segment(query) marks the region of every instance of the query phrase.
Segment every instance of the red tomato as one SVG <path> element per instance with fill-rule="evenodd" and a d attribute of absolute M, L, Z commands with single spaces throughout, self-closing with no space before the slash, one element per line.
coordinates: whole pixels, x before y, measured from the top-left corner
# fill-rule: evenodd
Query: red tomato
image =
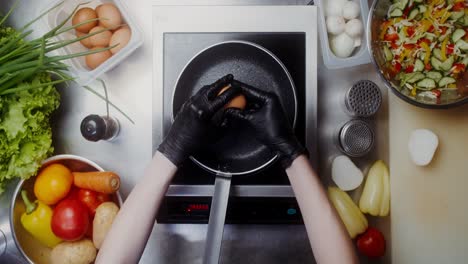
<path fill-rule="evenodd" d="M 394 71 L 395 73 L 399 73 L 401 70 L 402 66 L 399 62 L 395 62 L 394 66 L 392 67 L 394 67 Z"/>
<path fill-rule="evenodd" d="M 442 26 L 438 28 L 440 29 L 438 30 L 441 30 L 441 35 L 443 35 L 447 32 L 448 28 L 449 27 Z"/>
<path fill-rule="evenodd" d="M 364 234 L 360 235 L 357 239 L 357 245 L 359 252 L 371 258 L 375 258 L 382 257 L 385 253 L 386 244 L 385 239 L 382 233 L 378 230 L 372 227 L 369 227 Z"/>
<path fill-rule="evenodd" d="M 405 70 L 405 73 L 412 73 L 414 70 L 414 66 L 413 65 L 409 65 Z"/>
<path fill-rule="evenodd" d="M 399 39 L 399 37 L 397 33 L 394 33 L 390 34 L 385 34 L 384 39 L 386 41 L 395 41 Z"/>
<path fill-rule="evenodd" d="M 435 29 L 433 25 L 431 25 L 428 30 L 428 32 L 432 32 L 430 33 L 434 32 L 434 28 Z"/>
<path fill-rule="evenodd" d="M 51 226 L 53 233 L 58 237 L 64 240 L 68 241 L 72 241 L 81 239 L 85 234 L 88 228 L 89 224 L 89 214 L 87 209 L 85 205 L 81 202 L 75 199 L 65 199 L 58 203 L 54 209 L 52 217 Z"/>
<path fill-rule="evenodd" d="M 437 98 L 440 98 L 441 96 L 441 91 L 437 89 L 433 89 L 435 90 L 432 90 L 432 92 L 435 96 L 436 95 Z"/>
<path fill-rule="evenodd" d="M 83 189 L 79 189 L 78 194 L 78 200 L 82 202 L 88 209 L 88 211 L 92 217 L 94 217 L 97 207 L 104 202 L 109 201 L 110 201 L 110 196 L 107 194 L 99 193 L 91 190 Z"/>
<path fill-rule="evenodd" d="M 392 49 L 398 49 L 399 46 L 398 46 L 394 41 L 390 43 Z"/>
<path fill-rule="evenodd" d="M 463 11 L 464 9 L 464 2 L 457 2 L 459 3 L 455 3 L 452 9 L 454 11 Z"/>
<path fill-rule="evenodd" d="M 453 54 L 455 46 L 454 44 L 448 44 L 446 47 L 446 52 L 448 55 Z"/>

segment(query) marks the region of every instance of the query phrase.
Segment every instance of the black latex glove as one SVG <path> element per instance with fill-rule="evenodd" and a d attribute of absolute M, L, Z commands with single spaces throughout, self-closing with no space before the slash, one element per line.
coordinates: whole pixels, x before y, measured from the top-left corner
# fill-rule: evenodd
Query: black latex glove
<path fill-rule="evenodd" d="M 255 136 L 259 141 L 267 146 L 278 154 L 280 162 L 285 169 L 289 167 L 294 160 L 301 154 L 307 154 L 306 150 L 297 139 L 292 128 L 289 123 L 283 111 L 283 109 L 276 94 L 263 91 L 237 81 L 233 81 L 233 86 L 241 88 L 243 94 L 246 98 L 249 106 L 244 110 L 235 109 L 231 108 L 225 111 L 227 118 L 232 118 L 239 119 L 247 123 L 255 132 Z"/>
<path fill-rule="evenodd" d="M 217 97 L 220 90 L 231 83 L 234 75 L 228 74 L 214 83 L 202 88 L 183 105 L 177 114 L 168 134 L 164 140 L 157 149 L 174 164 L 178 166 L 191 155 L 198 151 L 202 147 L 207 144 L 210 138 L 209 134 L 215 129 L 211 118 L 228 102 L 233 98 L 240 93 L 241 87 L 232 87 Z"/>

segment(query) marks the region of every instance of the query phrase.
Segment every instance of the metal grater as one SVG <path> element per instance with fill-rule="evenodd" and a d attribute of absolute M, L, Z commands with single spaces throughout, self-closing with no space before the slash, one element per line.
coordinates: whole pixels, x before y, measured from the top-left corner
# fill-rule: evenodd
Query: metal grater
<path fill-rule="evenodd" d="M 361 157 L 370 152 L 374 145 L 375 137 L 374 129 L 368 123 L 361 120 L 351 120 L 344 125 L 341 129 L 339 135 L 339 144 L 343 152 L 348 155 L 352 157 Z"/>
<path fill-rule="evenodd" d="M 368 117 L 373 115 L 377 112 L 381 105 L 382 101 L 382 96 L 381 92 L 379 88 L 374 82 L 367 80 L 361 80 L 356 83 L 350 88 L 346 94 L 345 99 L 345 104 L 347 108 L 351 115 L 358 117 Z"/>

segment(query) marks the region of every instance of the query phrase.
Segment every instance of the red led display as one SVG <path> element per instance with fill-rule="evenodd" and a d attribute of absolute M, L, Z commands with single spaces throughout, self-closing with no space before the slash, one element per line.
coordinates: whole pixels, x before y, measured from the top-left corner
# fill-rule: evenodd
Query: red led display
<path fill-rule="evenodd" d="M 207 204 L 188 204 L 186 208 L 187 213 L 188 212 L 193 211 L 205 211 L 209 210 L 209 205 Z"/>

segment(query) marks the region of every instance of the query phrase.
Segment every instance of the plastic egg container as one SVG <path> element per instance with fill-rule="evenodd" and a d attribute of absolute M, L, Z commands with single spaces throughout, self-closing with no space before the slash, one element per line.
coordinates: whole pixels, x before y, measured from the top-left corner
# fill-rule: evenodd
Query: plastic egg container
<path fill-rule="evenodd" d="M 128 25 L 131 31 L 131 36 L 127 45 L 104 62 L 94 69 L 90 69 L 86 64 L 84 56 L 63 61 L 70 66 L 69 71 L 79 84 L 83 85 L 87 85 L 101 75 L 119 64 L 143 43 L 143 37 L 141 29 L 135 23 L 133 19 L 128 13 L 128 9 L 123 3 L 118 0 L 94 0 L 90 2 L 82 1 L 66 0 L 61 4 L 62 0 L 58 0 L 53 2 L 39 11 L 38 15 L 43 13 L 47 10 L 59 4 L 60 5 L 49 12 L 41 19 L 45 31 L 49 31 L 58 25 L 68 17 L 74 10 L 77 5 L 83 3 L 78 9 L 89 7 L 94 9 L 98 6 L 105 3 L 113 3 L 119 10 L 122 16 L 122 23 Z M 61 55 L 72 54 L 90 50 L 83 45 L 79 41 L 53 52 L 53 55 Z M 68 40 L 76 38 L 75 30 L 71 30 L 56 37 L 62 40 Z M 71 18 L 63 28 L 72 26 Z"/>
<path fill-rule="evenodd" d="M 363 27 L 363 31 L 360 38 L 361 42 L 359 47 L 356 47 L 349 57 L 344 58 L 336 56 L 333 52 L 330 45 L 330 36 L 327 30 L 326 20 L 327 16 L 327 5 L 332 1 L 344 2 L 348 0 L 314 0 L 319 9 L 318 15 L 320 40 L 323 60 L 326 67 L 330 69 L 336 69 L 350 67 L 358 65 L 370 63 L 370 56 L 367 48 L 366 35 L 368 12 L 369 12 L 367 0 L 352 0 L 360 5 L 360 10 L 358 18 L 362 23 Z"/>

